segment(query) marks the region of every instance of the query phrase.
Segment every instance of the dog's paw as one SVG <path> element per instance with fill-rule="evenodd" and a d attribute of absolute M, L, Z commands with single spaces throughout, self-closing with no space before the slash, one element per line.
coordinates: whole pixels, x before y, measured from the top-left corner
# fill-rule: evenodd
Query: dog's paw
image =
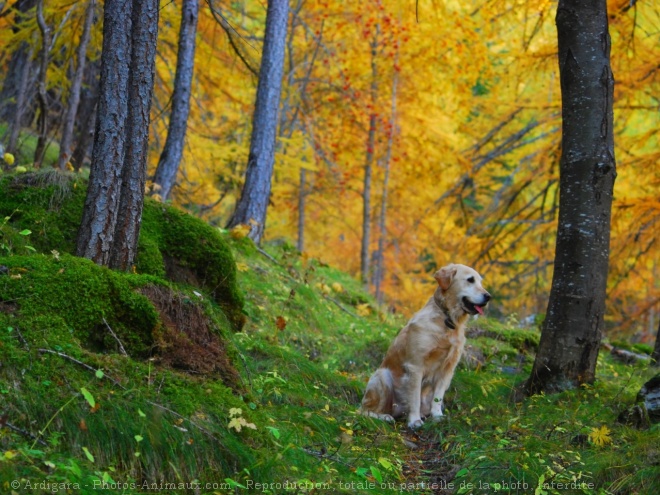
<path fill-rule="evenodd" d="M 446 417 L 440 412 L 438 413 L 432 413 L 431 417 L 432 421 L 437 422 L 441 421 Z"/>
<path fill-rule="evenodd" d="M 409 421 L 408 423 L 408 427 L 413 430 L 415 430 L 419 428 L 423 425 L 423 420 L 420 418 L 416 419 L 414 419 Z"/>
<path fill-rule="evenodd" d="M 389 423 L 394 423 L 395 421 L 394 417 L 388 414 L 383 414 L 380 419 Z"/>

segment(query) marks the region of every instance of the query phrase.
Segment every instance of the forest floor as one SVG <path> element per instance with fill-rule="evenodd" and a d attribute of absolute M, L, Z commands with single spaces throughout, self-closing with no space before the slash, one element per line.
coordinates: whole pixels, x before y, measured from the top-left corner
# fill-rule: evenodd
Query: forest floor
<path fill-rule="evenodd" d="M 223 355 L 231 361 L 225 370 L 187 369 L 162 353 L 131 352 L 132 342 L 122 342 L 128 355 L 100 321 L 96 330 L 105 337 L 91 346 L 65 322 L 52 320 L 48 308 L 25 324 L 23 314 L 34 294 L 48 298 L 38 287 L 59 274 L 82 273 L 78 283 L 95 287 L 88 299 L 74 295 L 57 306 L 70 304 L 72 312 L 103 305 L 117 296 L 124 279 L 132 288 L 145 283 L 168 284 L 183 308 L 200 307 L 214 325 L 222 327 L 221 310 L 202 288 L 162 281 L 152 276 L 114 274 L 106 286 L 93 281 L 108 271 L 64 253 L 5 253 L 0 262 L 7 270 L 0 277 L 0 493 L 137 493 L 146 492 L 212 494 L 253 492 L 270 493 L 384 493 L 653 494 L 660 493 L 660 425 L 642 431 L 616 422 L 618 414 L 633 404 L 641 385 L 658 371 L 644 362 L 630 365 L 619 362 L 603 349 L 599 358 L 596 383 L 559 394 L 534 396 L 516 404 L 512 391 L 528 376 L 540 334 L 536 328 L 521 328 L 514 315 L 504 322 L 485 317 L 469 322 L 467 349 L 446 398 L 446 418 L 412 433 L 404 423 L 388 424 L 356 414 L 365 384 L 405 319 L 382 311 L 354 278 L 317 260 L 305 258 L 287 243 L 266 244 L 263 249 L 221 230 L 236 259 L 239 286 L 244 295 L 246 323 L 241 332 L 220 332 L 226 339 Z M 131 318 L 138 320 L 143 309 L 135 302 Z M 434 289 L 430 282 L 428 293 L 420 296 L 420 308 Z M 25 285 L 22 297 L 8 296 Z"/>

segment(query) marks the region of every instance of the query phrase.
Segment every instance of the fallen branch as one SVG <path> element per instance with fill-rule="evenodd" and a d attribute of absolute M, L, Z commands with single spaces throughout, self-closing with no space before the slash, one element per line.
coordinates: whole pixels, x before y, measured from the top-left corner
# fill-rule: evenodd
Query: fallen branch
<path fill-rule="evenodd" d="M 157 407 L 174 415 L 188 422 L 205 434 L 220 445 L 226 450 L 227 449 L 216 436 L 209 431 L 188 418 L 158 403 L 146 400 L 146 402 L 151 405 Z M 90 366 L 74 358 L 63 353 L 46 349 L 39 349 L 39 353 L 48 353 L 57 355 L 83 367 L 91 372 L 96 373 L 97 370 Z M 102 377 L 109 380 L 116 386 L 126 391 L 127 389 L 117 381 L 111 378 L 106 373 Z"/>
<path fill-rule="evenodd" d="M 281 264 L 273 257 L 265 251 L 258 246 L 255 245 L 256 248 L 258 252 L 267 258 L 274 263 L 279 266 L 281 266 Z"/>
<path fill-rule="evenodd" d="M 57 355 L 61 357 L 77 364 L 81 366 L 94 373 L 98 370 L 72 357 L 60 352 L 47 349 L 37 349 L 41 353 L 47 353 Z M 115 385 L 124 390 L 127 390 L 123 385 L 106 374 L 104 373 L 102 377 L 110 381 Z"/>
<path fill-rule="evenodd" d="M 33 434 L 27 431 L 17 427 L 8 422 L 4 422 L 4 426 L 5 426 L 11 430 L 20 434 L 37 442 L 42 445 L 47 446 L 48 444 L 40 438 Z"/>
<path fill-rule="evenodd" d="M 125 356 L 129 356 L 128 355 L 122 343 L 118 337 L 114 332 L 104 317 L 103 321 L 106 326 L 106 327 L 114 339 L 115 339 L 119 346 L 120 353 Z"/>
<path fill-rule="evenodd" d="M 358 319 L 360 318 L 358 315 L 348 310 L 338 301 L 333 298 L 329 297 L 331 296 L 324 295 L 323 297 L 333 303 L 339 308 L 346 313 Z"/>
<path fill-rule="evenodd" d="M 622 349 L 618 348 L 613 348 L 610 353 L 616 359 L 625 364 L 634 364 L 641 361 L 646 362 L 650 360 L 650 356 L 644 354 L 640 354 Z"/>

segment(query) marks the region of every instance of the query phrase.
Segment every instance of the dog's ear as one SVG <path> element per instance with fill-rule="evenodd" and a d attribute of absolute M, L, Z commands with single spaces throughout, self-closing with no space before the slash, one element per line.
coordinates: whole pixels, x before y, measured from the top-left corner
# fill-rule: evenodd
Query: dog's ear
<path fill-rule="evenodd" d="M 456 267 L 453 265 L 448 265 L 437 271 L 434 275 L 434 277 L 442 290 L 446 290 L 451 286 L 451 282 L 457 271 Z"/>

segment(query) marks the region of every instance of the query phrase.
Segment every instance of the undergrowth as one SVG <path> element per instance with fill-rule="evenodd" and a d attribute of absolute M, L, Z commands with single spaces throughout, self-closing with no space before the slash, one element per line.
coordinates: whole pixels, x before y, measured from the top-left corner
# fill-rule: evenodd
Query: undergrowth
<path fill-rule="evenodd" d="M 516 404 L 512 398 L 514 388 L 528 376 L 538 342 L 538 330 L 520 328 L 513 317 L 504 322 L 486 318 L 470 321 L 466 354 L 446 396 L 446 418 L 412 433 L 402 422 L 391 425 L 356 414 L 364 385 L 405 320 L 380 309 L 355 279 L 314 259 L 308 259 L 286 244 L 259 248 L 235 233 L 215 229 L 214 235 L 231 249 L 246 323 L 238 333 L 210 286 L 193 277 L 186 280 L 168 280 L 162 253 L 178 239 L 164 240 L 158 229 L 174 215 L 153 209 L 142 274 L 119 274 L 70 255 L 66 233 L 76 201 L 56 203 L 61 215 L 51 215 L 48 204 L 36 190 L 42 214 L 29 209 L 4 225 L 3 236 L 12 243 L 0 259 L 0 378 L 0 493 L 139 493 L 143 492 L 219 494 L 255 491 L 266 493 L 391 493 L 652 494 L 660 492 L 660 428 L 641 431 L 616 423 L 617 414 L 633 403 L 640 386 L 655 372 L 644 365 L 627 366 L 601 353 L 596 384 L 550 396 L 539 395 Z M 29 217 L 38 224 L 36 229 L 16 222 Z M 181 228 L 179 236 L 201 236 Z M 47 234 L 59 249 L 48 244 Z"/>

